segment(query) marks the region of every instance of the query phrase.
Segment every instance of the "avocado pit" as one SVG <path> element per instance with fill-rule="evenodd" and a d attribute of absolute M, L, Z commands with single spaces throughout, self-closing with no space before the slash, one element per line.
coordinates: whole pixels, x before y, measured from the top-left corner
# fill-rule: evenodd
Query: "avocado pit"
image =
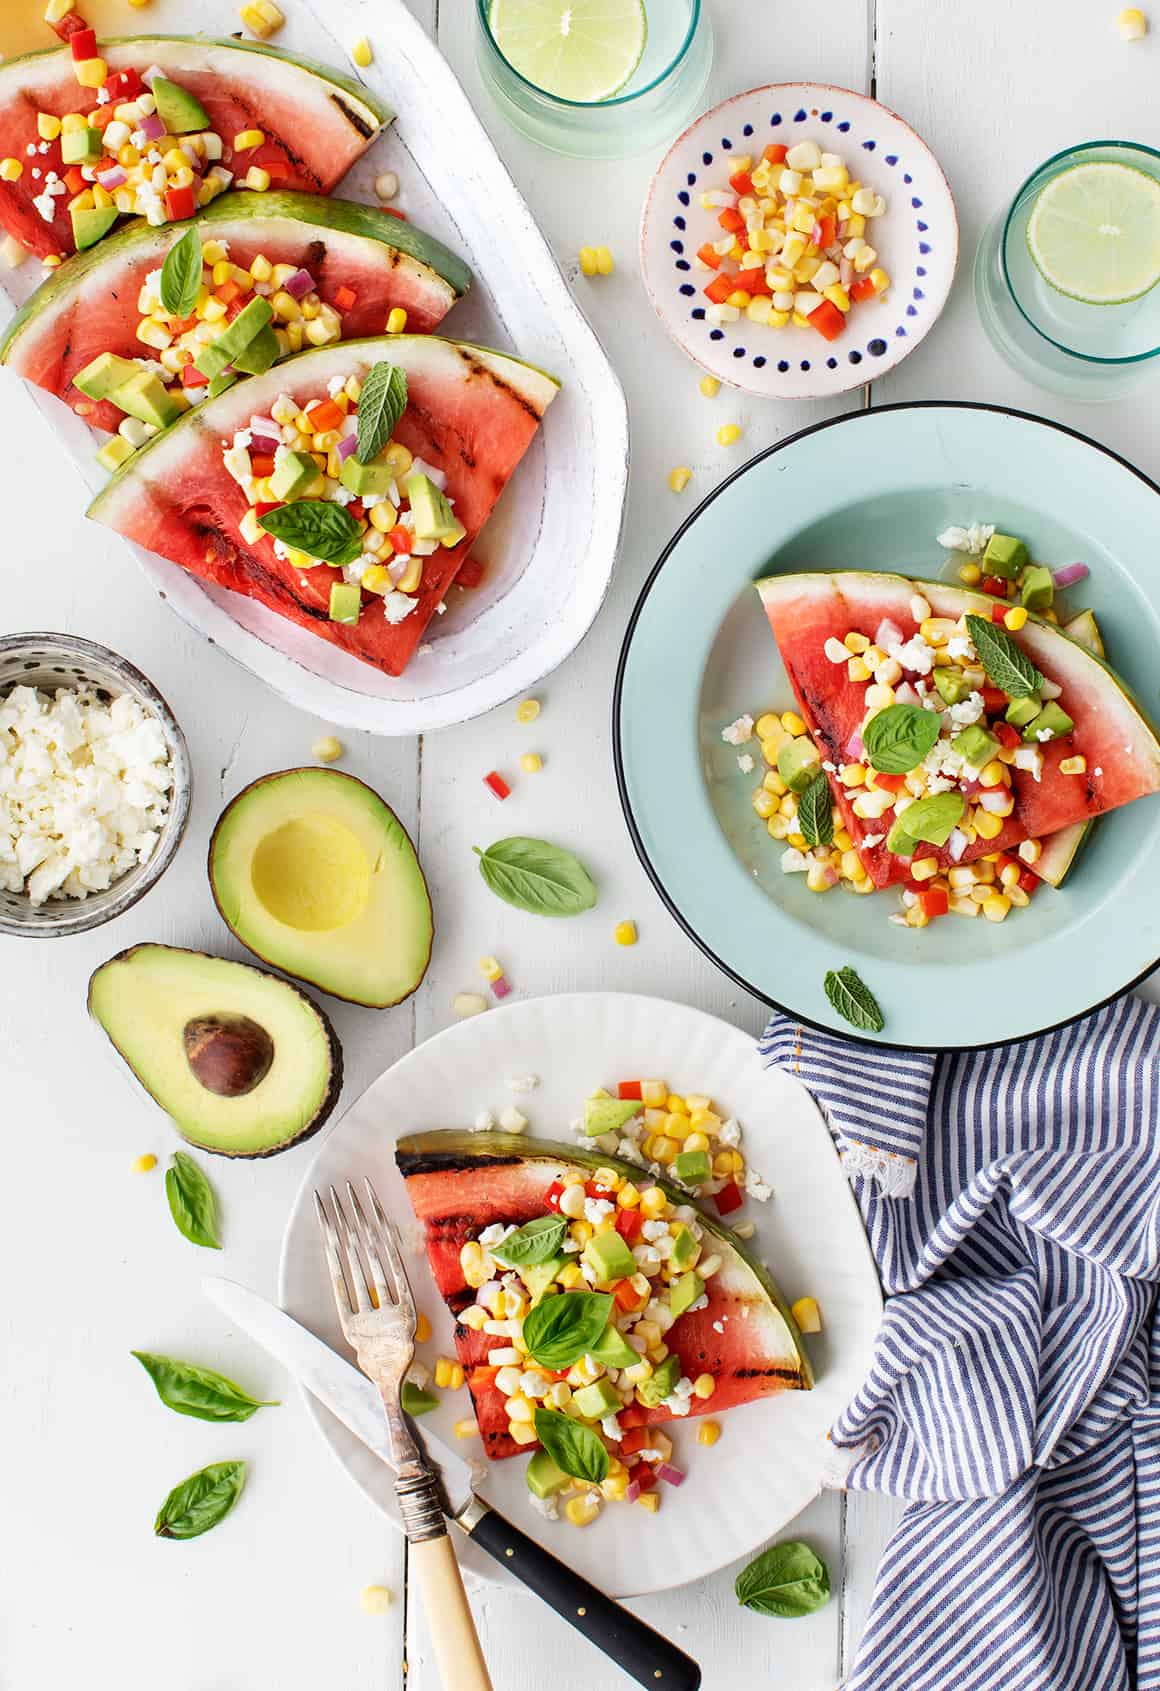
<path fill-rule="evenodd" d="M 274 1058 L 274 1044 L 267 1030 L 245 1015 L 203 1015 L 191 1019 L 184 1027 L 182 1037 L 186 1058 L 195 1079 L 212 1094 L 224 1098 L 240 1098 L 252 1092 L 270 1072 Z"/>

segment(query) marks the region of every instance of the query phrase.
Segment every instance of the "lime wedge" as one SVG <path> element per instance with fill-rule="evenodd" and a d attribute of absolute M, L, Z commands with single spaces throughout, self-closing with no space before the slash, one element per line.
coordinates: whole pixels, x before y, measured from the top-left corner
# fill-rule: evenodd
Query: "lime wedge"
<path fill-rule="evenodd" d="M 492 0 L 489 21 L 494 40 L 510 65 L 530 83 L 549 94 L 578 103 L 596 103 L 609 99 L 625 87 L 640 62 L 646 42 L 647 26 L 643 0 L 501 0 Z"/>
<path fill-rule="evenodd" d="M 1059 292 L 1088 304 L 1115 304 L 1139 297 L 1160 281 L 1160 183 L 1141 170 L 1117 163 L 1093 162 L 1072 167 L 1050 181 L 1037 196 L 1027 228 L 1027 241 L 1033 260 L 1046 281 Z"/>

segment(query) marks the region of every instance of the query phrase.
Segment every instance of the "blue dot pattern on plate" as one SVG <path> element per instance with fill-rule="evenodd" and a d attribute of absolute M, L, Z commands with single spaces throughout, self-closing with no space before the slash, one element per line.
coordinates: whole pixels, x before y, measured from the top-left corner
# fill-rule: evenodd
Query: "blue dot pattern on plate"
<path fill-rule="evenodd" d="M 798 107 L 790 117 L 779 110 L 769 113 L 769 128 L 776 129 L 807 122 L 812 116 L 824 124 L 831 125 L 841 134 L 857 136 L 854 120 L 845 116 L 838 109 L 810 112 Z M 845 350 L 848 363 L 859 366 L 865 357 L 879 359 L 886 355 L 890 343 L 884 335 L 877 335 L 861 346 Z M 763 370 L 769 361 L 766 353 L 752 353 L 745 345 L 732 347 L 732 357 L 738 361 L 749 360 L 755 370 Z M 676 270 L 687 273 L 690 269 L 689 261 L 683 257 L 684 245 L 678 238 L 670 242 Z M 690 208 L 691 201 L 689 190 L 697 185 L 697 173 L 689 170 L 686 175 L 687 188 L 679 191 L 676 196 L 680 208 Z M 925 298 L 922 288 L 912 289 L 912 301 L 905 306 L 906 319 L 913 320 L 920 316 L 919 307 L 913 301 L 922 302 Z M 678 282 L 678 294 L 685 300 L 695 299 L 700 290 L 681 278 Z M 924 258 L 931 254 L 933 246 L 928 239 L 919 239 L 916 244 L 917 253 Z M 692 321 L 706 323 L 705 307 L 692 305 L 689 314 Z M 883 154 L 884 164 L 893 169 L 904 163 L 898 153 Z M 734 149 L 734 138 L 727 134 L 720 137 L 720 148 L 726 155 Z M 930 234 L 929 223 L 916 216 L 915 227 L 917 235 L 925 237 Z M 893 338 L 906 339 L 910 330 L 900 322 L 893 325 Z M 872 137 L 859 142 L 861 149 L 870 154 L 876 153 L 877 143 Z M 719 342 L 726 339 L 722 328 L 708 327 L 710 341 Z M 753 123 L 745 123 L 740 132 L 743 141 L 749 140 L 755 132 Z M 909 206 L 915 214 L 924 209 L 922 200 L 912 193 Z M 678 211 L 673 220 L 675 227 L 684 234 L 687 220 Z M 777 362 L 778 373 L 785 374 L 793 367 L 784 357 Z M 713 153 L 705 150 L 700 157 L 706 169 L 713 164 Z M 913 187 L 913 175 L 903 168 L 901 182 L 908 187 Z M 827 370 L 839 368 L 839 358 L 830 355 L 825 362 Z M 915 265 L 915 273 L 919 278 L 927 276 L 926 265 Z M 799 368 L 805 373 L 811 369 L 810 359 L 801 359 Z"/>

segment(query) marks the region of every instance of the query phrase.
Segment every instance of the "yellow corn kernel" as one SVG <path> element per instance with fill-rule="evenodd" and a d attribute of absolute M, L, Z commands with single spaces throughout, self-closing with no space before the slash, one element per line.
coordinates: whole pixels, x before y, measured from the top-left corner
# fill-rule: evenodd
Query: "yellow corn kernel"
<path fill-rule="evenodd" d="M 61 119 L 53 114 L 45 112 L 37 112 L 37 129 L 39 137 L 44 140 L 51 141 L 57 139 L 61 133 Z"/>
<path fill-rule="evenodd" d="M 715 397 L 719 391 L 721 384 L 719 380 L 711 375 L 704 375 L 700 381 L 699 390 L 704 397 L 711 398 Z"/>
<path fill-rule="evenodd" d="M 241 180 L 241 185 L 253 191 L 263 192 L 269 189 L 271 180 L 269 172 L 256 165 L 251 165 Z"/>
<path fill-rule="evenodd" d="M 596 249 L 590 246 L 584 246 L 580 249 L 579 258 L 581 273 L 589 278 L 598 274 L 598 263 Z"/>
<path fill-rule="evenodd" d="M 578 1527 L 585 1527 L 597 1518 L 601 1507 L 599 1494 L 585 1492 L 568 1499 L 564 1506 L 564 1513 L 570 1523 Z"/>
<path fill-rule="evenodd" d="M 72 133 L 78 133 L 87 127 L 87 121 L 83 114 L 76 112 L 65 114 L 61 119 L 61 132 L 65 134 Z"/>
<path fill-rule="evenodd" d="M 857 852 L 852 849 L 847 849 L 842 852 L 840 863 L 841 873 L 848 879 L 852 881 L 861 881 L 866 878 L 867 872 Z"/>
<path fill-rule="evenodd" d="M 998 786 L 1003 783 L 1005 776 L 1003 766 L 996 760 L 992 760 L 980 771 L 979 778 L 980 785 L 986 788 Z"/>
<path fill-rule="evenodd" d="M 261 528 L 256 509 L 250 508 L 244 514 L 239 524 L 239 532 L 248 545 L 254 545 L 264 537 L 265 531 Z"/>
<path fill-rule="evenodd" d="M 399 592 L 412 595 L 419 586 L 422 578 L 424 562 L 422 557 L 415 555 L 396 585 Z"/>
<path fill-rule="evenodd" d="M 995 838 L 1001 833 L 1003 825 L 1002 818 L 980 809 L 976 808 L 972 815 L 972 823 L 979 837 L 987 840 Z"/>
<path fill-rule="evenodd" d="M 407 447 L 399 442 L 391 441 L 384 450 L 383 461 L 390 470 L 393 477 L 397 479 L 405 474 L 411 469 L 413 462 L 413 455 Z"/>
<path fill-rule="evenodd" d="M 822 1329 L 822 1322 L 818 1303 L 811 1297 L 804 1297 L 795 1301 L 791 1307 L 791 1313 L 795 1323 L 802 1333 L 819 1333 Z"/>
<path fill-rule="evenodd" d="M 664 1080 L 642 1080 L 641 1085 L 642 1100 L 646 1108 L 658 1109 L 665 1104 L 670 1091 Z"/>
<path fill-rule="evenodd" d="M 608 246 L 602 245 L 596 248 L 596 258 L 597 270 L 600 275 L 611 275 L 614 271 L 615 265 L 613 256 Z"/>
<path fill-rule="evenodd" d="M 651 1143 L 651 1160 L 665 1166 L 671 1165 L 680 1149 L 680 1145 L 678 1141 L 664 1134 L 655 1135 Z"/>
<path fill-rule="evenodd" d="M 668 477 L 668 485 L 671 491 L 676 494 L 682 493 L 692 478 L 692 470 L 686 466 L 676 466 L 670 473 Z"/>
<path fill-rule="evenodd" d="M 6 157 L 0 161 L 0 180 L 11 182 L 17 181 L 22 176 L 24 167 L 22 161 L 14 157 Z"/>
<path fill-rule="evenodd" d="M 710 1147 L 710 1138 L 704 1133 L 698 1130 L 686 1134 L 682 1147 L 685 1152 L 708 1151 Z"/>
<path fill-rule="evenodd" d="M 663 1190 L 658 1187 L 648 1187 L 641 1194 L 640 1206 L 643 1214 L 649 1219 L 658 1219 L 663 1215 L 667 1205 L 667 1199 Z"/>
<path fill-rule="evenodd" d="M 854 763 L 841 766 L 839 772 L 839 777 L 844 787 L 857 787 L 865 785 L 867 780 L 867 767 L 860 763 Z"/>
<path fill-rule="evenodd" d="M 638 936 L 635 922 L 631 920 L 626 920 L 619 923 L 614 930 L 614 939 L 616 944 L 620 946 L 631 946 L 636 944 Z"/>
<path fill-rule="evenodd" d="M 837 307 L 836 308 L 844 313 L 849 311 L 851 307 L 850 297 L 845 287 L 838 283 L 834 283 L 823 288 L 823 297 Z"/>
<path fill-rule="evenodd" d="M 519 724 L 527 725 L 537 720 L 541 712 L 541 702 L 534 698 L 526 698 L 519 703 L 516 712 L 516 719 Z"/>
<path fill-rule="evenodd" d="M 569 1260 L 558 1272 L 556 1277 L 560 1285 L 566 1289 L 570 1289 L 581 1283 L 583 1278 L 581 1271 L 577 1263 Z"/>
<path fill-rule="evenodd" d="M 656 1490 L 640 1493 L 636 1500 L 637 1504 L 643 1507 L 650 1513 L 657 1513 L 661 1506 L 661 1496 Z"/>
<path fill-rule="evenodd" d="M 386 332 L 392 334 L 402 334 L 407 326 L 407 311 L 400 307 L 395 307 L 388 314 L 386 326 Z"/>
<path fill-rule="evenodd" d="M 610 1473 L 609 1477 L 601 1484 L 600 1489 L 602 1495 L 609 1501 L 621 1501 L 625 1499 L 629 1482 L 626 1476 L 614 1476 Z"/>
<path fill-rule="evenodd" d="M 991 922 L 1003 922 L 1012 906 L 1010 898 L 1003 893 L 991 892 L 982 904 L 982 915 Z"/>
<path fill-rule="evenodd" d="M 103 58 L 95 57 L 74 63 L 73 72 L 78 83 L 83 87 L 96 89 L 104 85 L 108 77 L 108 66 Z"/>
<path fill-rule="evenodd" d="M 929 880 L 938 874 L 938 861 L 933 857 L 928 857 L 912 862 L 910 873 L 912 879 L 919 882 Z"/>
<path fill-rule="evenodd" d="M 1121 10 L 1117 17 L 1117 27 L 1122 40 L 1133 42 L 1143 39 L 1148 31 L 1148 22 L 1145 14 L 1140 9 L 1132 7 Z"/>
<path fill-rule="evenodd" d="M 871 643 L 868 637 L 856 631 L 850 631 L 843 638 L 842 643 L 851 654 L 858 655 L 865 654 L 870 647 Z"/>
<path fill-rule="evenodd" d="M 932 646 L 944 646 L 955 632 L 955 623 L 952 618 L 931 616 L 923 619 L 919 625 L 919 631 L 923 638 Z"/>
<path fill-rule="evenodd" d="M 785 835 L 787 844 L 792 846 L 796 849 L 803 850 L 807 848 L 808 843 L 805 838 L 805 836 L 798 831 L 792 830 Z"/>
<path fill-rule="evenodd" d="M 1022 861 L 1030 866 L 1035 864 L 1039 859 L 1042 853 L 1042 843 L 1036 839 L 1029 839 L 1021 842 L 1018 847 L 1018 855 Z"/>
<path fill-rule="evenodd" d="M 755 812 L 761 819 L 766 820 L 778 811 L 778 797 L 763 786 L 754 790 L 751 802 Z"/>
<path fill-rule="evenodd" d="M 781 725 L 790 736 L 800 736 L 806 733 L 806 724 L 800 716 L 790 710 L 781 714 Z"/>
<path fill-rule="evenodd" d="M 233 149 L 235 153 L 254 149 L 262 145 L 266 139 L 264 133 L 260 129 L 251 128 L 236 134 L 233 141 Z"/>
<path fill-rule="evenodd" d="M 1085 773 L 1087 768 L 1086 758 L 1081 755 L 1074 755 L 1061 760 L 1059 767 L 1062 774 L 1069 775 L 1079 775 Z"/>
<path fill-rule="evenodd" d="M 520 1445 L 526 1445 L 536 1442 L 537 1437 L 534 1426 L 524 1423 L 510 1423 L 508 1430 L 513 1441 Z"/>
<path fill-rule="evenodd" d="M 633 1182 L 625 1180 L 620 1186 L 617 1192 L 617 1203 L 620 1208 L 630 1209 L 638 1207 L 640 1202 L 640 1192 Z"/>
<path fill-rule="evenodd" d="M 360 1594 L 360 1604 L 364 1613 L 370 1615 L 381 1615 L 389 1610 L 393 1601 L 392 1592 L 382 1585 L 367 1585 Z M 142 0 L 131 0 L 131 3 L 140 4 Z M 243 19 L 248 8 L 243 8 Z"/>
<path fill-rule="evenodd" d="M 267 39 L 284 25 L 285 18 L 279 7 L 270 0 L 251 0 L 240 8 L 239 15 L 243 24 L 261 39 Z"/>
<path fill-rule="evenodd" d="M 727 447 L 737 443 L 741 439 L 743 431 L 739 425 L 731 423 L 722 426 L 717 432 L 717 441 L 720 446 Z"/>
<path fill-rule="evenodd" d="M 573 1239 L 582 1246 L 586 1245 L 594 1235 L 594 1229 L 590 1223 L 580 1220 L 574 1220 L 570 1226 L 570 1234 Z"/>
<path fill-rule="evenodd" d="M 138 1173 L 150 1172 L 157 1164 L 157 1156 L 147 1153 L 137 1157 L 131 1165 L 131 1172 Z"/>
<path fill-rule="evenodd" d="M 464 1384 L 464 1371 L 462 1365 L 456 1360 L 441 1356 L 436 1362 L 434 1370 L 434 1381 L 436 1386 L 442 1389 L 459 1389 Z"/>
<path fill-rule="evenodd" d="M 392 581 L 388 570 L 382 564 L 370 564 L 364 571 L 360 585 L 368 591 L 378 594 L 384 595 L 392 589 Z"/>
<path fill-rule="evenodd" d="M 1026 625 L 1028 618 L 1028 610 L 1022 606 L 1014 606 L 1004 614 L 1004 625 L 1010 632 L 1018 632 Z"/>
<path fill-rule="evenodd" d="M 716 1379 L 711 1373 L 703 1373 L 695 1379 L 693 1386 L 693 1393 L 699 1400 L 706 1400 L 712 1396 L 716 1389 Z"/>
<path fill-rule="evenodd" d="M 355 41 L 351 49 L 351 57 L 355 65 L 360 68 L 368 68 L 373 61 L 373 51 L 368 38 L 363 35 Z"/>
<path fill-rule="evenodd" d="M 534 1419 L 534 1409 L 531 1401 L 522 1395 L 522 1393 L 509 1398 L 505 1402 L 504 1407 L 510 1421 L 518 1423 L 531 1423 Z"/>
<path fill-rule="evenodd" d="M 698 1443 L 704 1446 L 713 1446 L 721 1437 L 721 1428 L 719 1423 L 711 1419 L 701 1420 L 698 1430 Z"/>
<path fill-rule="evenodd" d="M 982 572 L 979 566 L 971 561 L 961 566 L 958 573 L 961 580 L 968 585 L 975 585 L 980 581 Z"/>
<path fill-rule="evenodd" d="M 874 684 L 867 688 L 864 700 L 867 709 L 873 711 L 885 710 L 894 703 L 894 690 L 892 686 L 881 684 Z"/>

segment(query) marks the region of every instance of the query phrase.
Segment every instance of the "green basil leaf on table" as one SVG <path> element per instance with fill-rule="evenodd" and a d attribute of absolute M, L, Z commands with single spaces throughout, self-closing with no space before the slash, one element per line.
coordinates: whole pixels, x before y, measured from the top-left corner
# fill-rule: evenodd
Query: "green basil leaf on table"
<path fill-rule="evenodd" d="M 814 847 L 831 843 L 833 836 L 832 798 L 828 779 L 824 771 L 819 772 L 799 797 L 797 815 L 798 828 L 809 846 Z"/>
<path fill-rule="evenodd" d="M 192 225 L 170 250 L 163 263 L 160 281 L 160 297 L 162 305 L 167 312 L 178 317 L 188 317 L 197 303 L 202 283 L 203 265 L 201 240 L 197 227 Z"/>
<path fill-rule="evenodd" d="M 569 1369 L 586 1354 L 599 1339 L 612 1315 L 614 1301 L 612 1295 L 587 1292 L 567 1292 L 548 1296 L 524 1318 L 523 1339 L 531 1356 L 544 1367 L 552 1370 Z"/>
<path fill-rule="evenodd" d="M 219 1524 L 236 1504 L 245 1483 L 246 1465 L 244 1461 L 226 1461 L 210 1465 L 196 1472 L 171 1490 L 156 1516 L 153 1530 L 157 1536 L 180 1540 L 195 1538 Z"/>
<path fill-rule="evenodd" d="M 1009 694 L 1013 700 L 1040 692 L 1044 679 L 1007 631 L 977 614 L 969 614 L 966 619 L 968 632 L 984 669 L 992 683 Z"/>
<path fill-rule="evenodd" d="M 950 791 L 931 795 L 916 800 L 902 812 L 891 830 L 892 837 L 896 830 L 912 842 L 924 842 L 940 847 L 945 845 L 965 811 L 965 799 L 961 792 Z"/>
<path fill-rule="evenodd" d="M 357 458 L 363 464 L 369 464 L 386 445 L 407 404 L 407 384 L 405 371 L 385 361 L 381 361 L 372 366 L 361 388 L 357 417 Z"/>
<path fill-rule="evenodd" d="M 171 1167 L 166 1171 L 165 1188 L 171 1214 L 180 1232 L 193 1243 L 206 1248 L 221 1249 L 218 1226 L 217 1203 L 213 1189 L 200 1167 L 186 1152 L 174 1152 Z"/>
<path fill-rule="evenodd" d="M 827 998 L 837 1013 L 853 1026 L 864 1031 L 881 1032 L 885 1025 L 885 1019 L 873 995 L 852 967 L 847 965 L 836 971 L 828 971 L 824 979 L 824 988 Z"/>
<path fill-rule="evenodd" d="M 590 875 L 576 856 L 566 849 L 538 839 L 515 836 L 497 841 L 484 851 L 474 848 L 480 858 L 480 872 L 491 891 L 510 905 L 534 914 L 558 917 L 573 916 L 591 908 L 597 903 L 597 891 Z"/>
<path fill-rule="evenodd" d="M 758 1613 L 786 1618 L 797 1618 L 814 1612 L 824 1606 L 830 1596 L 830 1582 L 827 1567 L 806 1544 L 800 1541 L 786 1541 L 766 1549 L 737 1576 L 735 1590 L 739 1603 Z"/>
<path fill-rule="evenodd" d="M 491 1256 L 504 1266 L 513 1268 L 521 1264 L 530 1266 L 547 1262 L 556 1255 L 568 1229 L 566 1219 L 558 1215 L 545 1215 L 530 1221 L 498 1244 L 491 1247 Z"/>
<path fill-rule="evenodd" d="M 863 747 L 870 763 L 879 773 L 904 774 L 919 766 L 939 738 L 941 722 L 938 712 L 899 702 L 873 716 L 862 732 Z"/>
<path fill-rule="evenodd" d="M 591 1429 L 558 1411 L 537 1408 L 534 1417 L 535 1431 L 543 1447 L 559 1469 L 574 1478 L 597 1484 L 607 1477 L 609 1462 L 608 1452 L 600 1437 Z"/>
<path fill-rule="evenodd" d="M 273 1405 L 277 1400 L 255 1400 L 239 1386 L 216 1371 L 168 1357 L 134 1351 L 131 1355 L 139 1361 L 152 1380 L 161 1401 L 174 1412 L 211 1422 L 242 1422 L 247 1420 L 261 1407 Z"/>
<path fill-rule="evenodd" d="M 310 556 L 339 567 L 353 562 L 362 552 L 362 534 L 355 520 L 343 506 L 328 500 L 302 499 L 278 506 L 259 517 L 259 524 L 268 533 L 288 546 L 304 552 Z"/>

